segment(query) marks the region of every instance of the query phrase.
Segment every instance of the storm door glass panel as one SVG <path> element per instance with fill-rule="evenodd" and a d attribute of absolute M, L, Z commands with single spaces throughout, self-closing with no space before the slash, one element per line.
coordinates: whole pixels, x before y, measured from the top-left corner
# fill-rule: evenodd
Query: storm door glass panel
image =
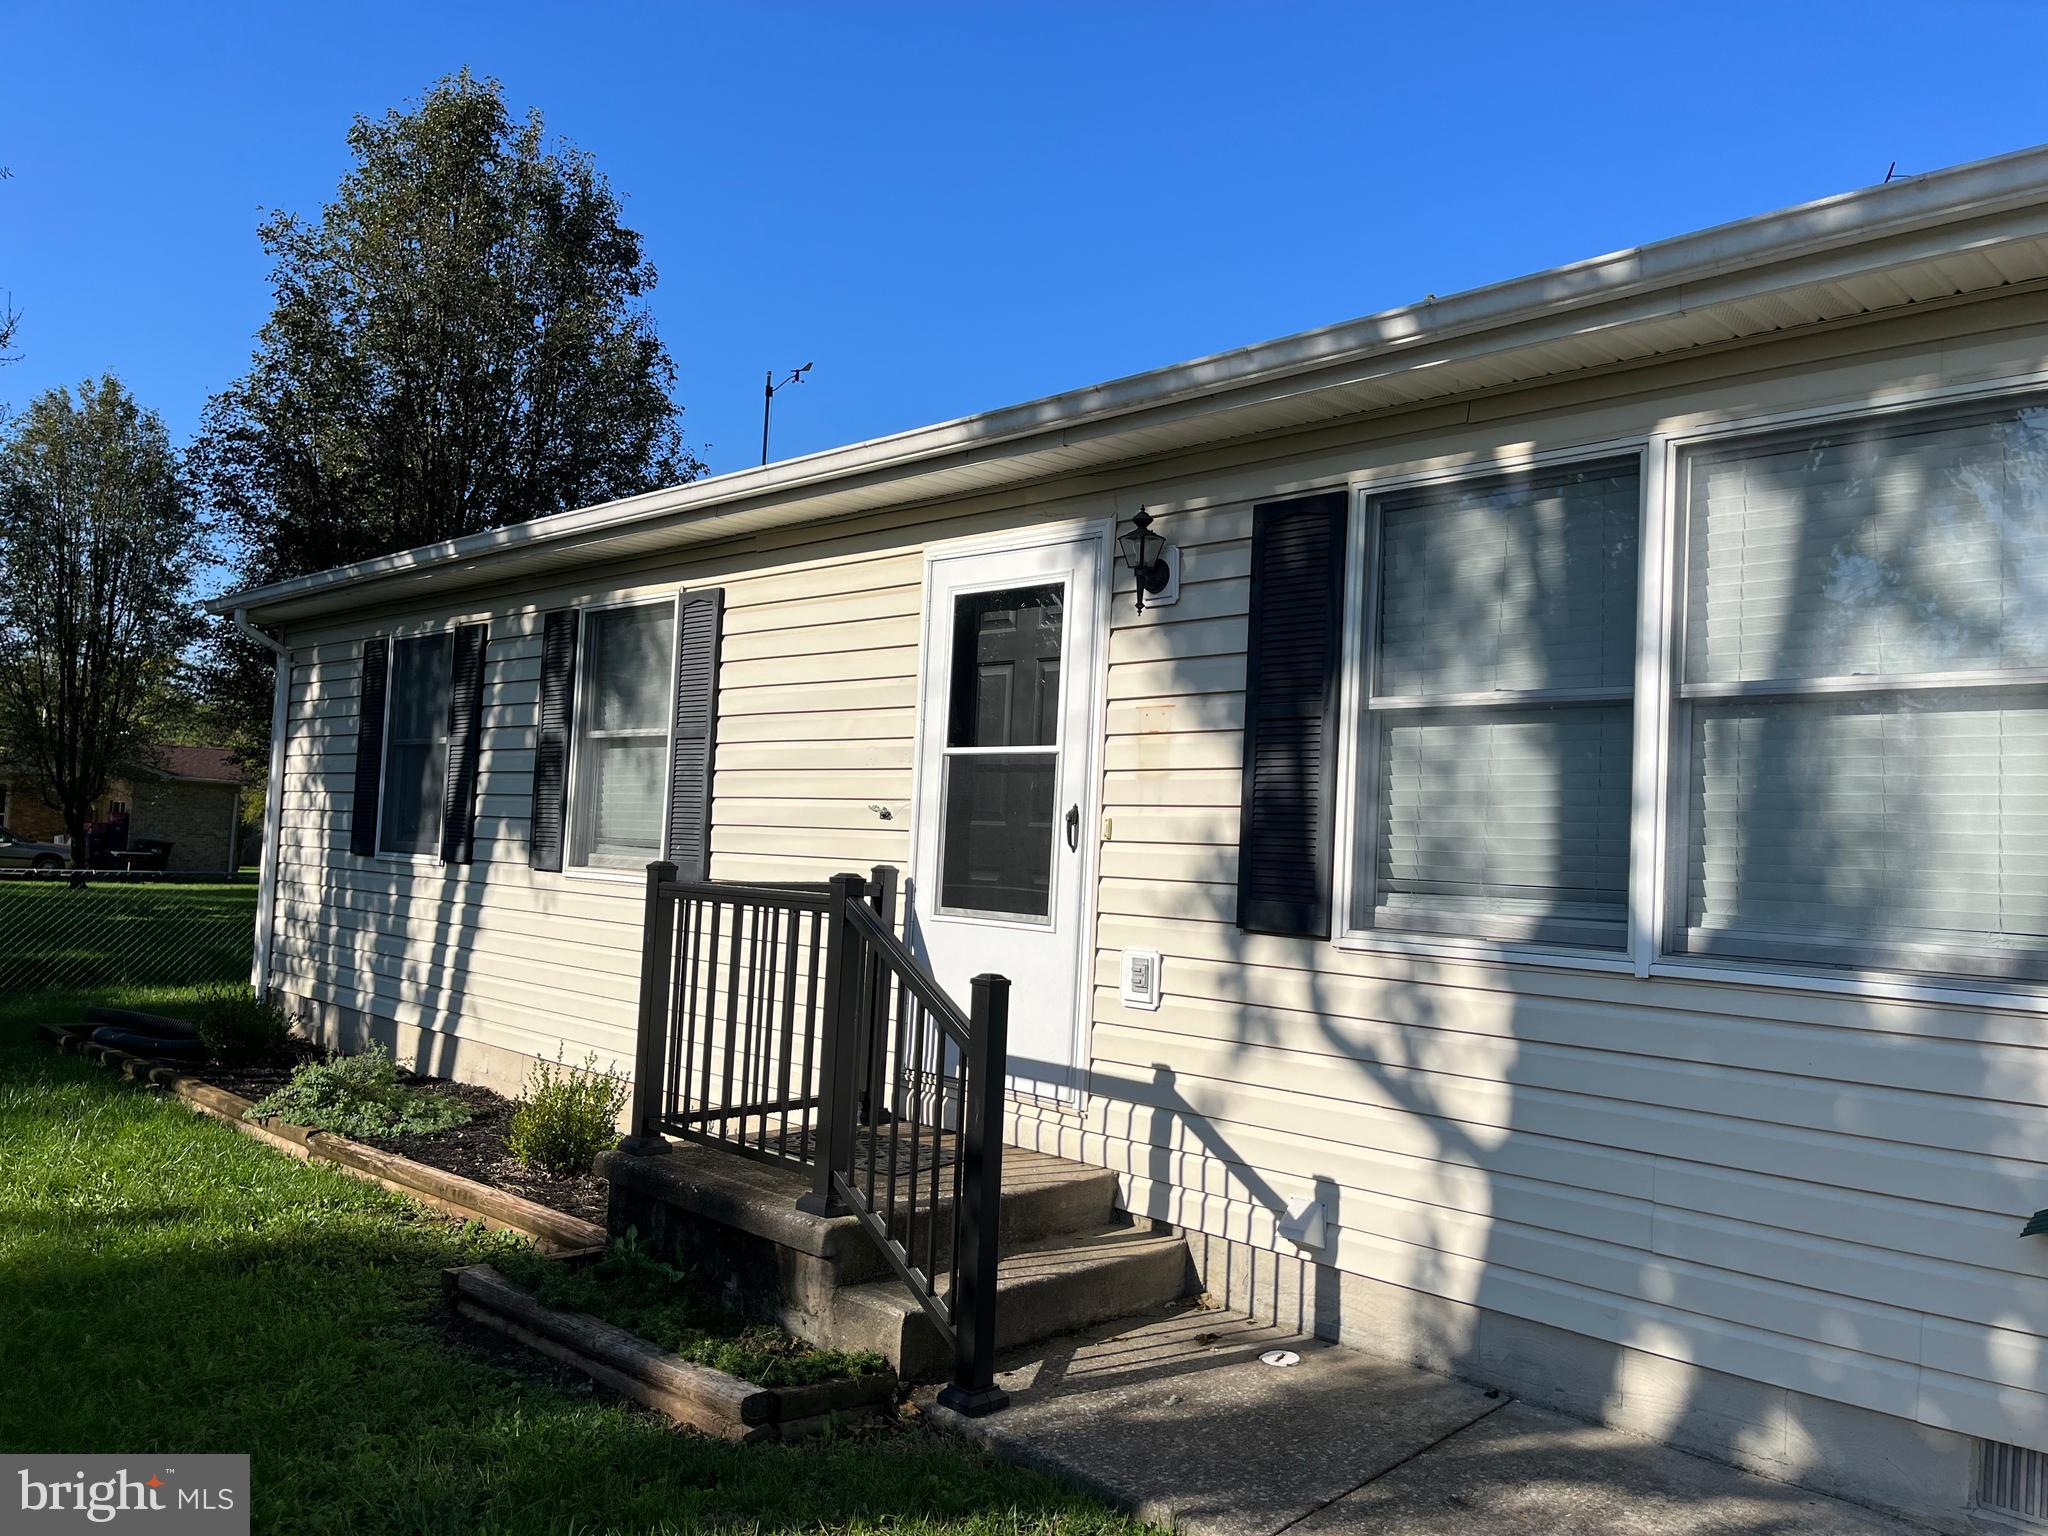
<path fill-rule="evenodd" d="M 670 694 L 673 677 L 674 606 L 665 602 L 588 613 L 576 748 L 575 862 L 581 866 L 642 869 L 659 855 L 666 796 L 669 749 Z"/>
<path fill-rule="evenodd" d="M 384 852 L 431 855 L 439 850 L 452 682 L 452 634 L 444 633 L 399 640 L 393 647 L 388 697 L 379 846 Z"/>
<path fill-rule="evenodd" d="M 941 909 L 1049 922 L 1058 781 L 1061 660 L 1065 612 L 1065 585 L 1052 583 L 958 596 L 953 609 L 940 876 Z"/>

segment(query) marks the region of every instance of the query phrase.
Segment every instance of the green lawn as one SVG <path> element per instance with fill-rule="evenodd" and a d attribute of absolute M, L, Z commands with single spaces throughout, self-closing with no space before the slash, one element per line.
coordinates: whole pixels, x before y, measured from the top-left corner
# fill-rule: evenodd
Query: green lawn
<path fill-rule="evenodd" d="M 1081 1495 L 922 1431 L 905 1430 L 805 1446 L 734 1447 L 679 1432 L 653 1417 L 506 1364 L 451 1335 L 438 1286 L 442 1266 L 500 1255 L 507 1238 L 460 1230 L 403 1199 L 319 1165 L 301 1164 L 32 1038 L 38 1020 L 77 1017 L 86 996 L 0 997 L 0 1308 L 5 1318 L 0 1443 L 15 1451 L 250 1452 L 257 1530 L 300 1533 L 520 1533 L 860 1531 L 1130 1533 L 1138 1528 Z M 129 989 L 101 1000 L 176 1011 L 189 992 Z"/>
<path fill-rule="evenodd" d="M 153 985 L 178 987 L 218 980 L 247 980 L 251 962 L 257 887 L 252 883 L 181 884 L 97 882 L 76 886 L 65 880 L 0 880 L 0 993 Z"/>

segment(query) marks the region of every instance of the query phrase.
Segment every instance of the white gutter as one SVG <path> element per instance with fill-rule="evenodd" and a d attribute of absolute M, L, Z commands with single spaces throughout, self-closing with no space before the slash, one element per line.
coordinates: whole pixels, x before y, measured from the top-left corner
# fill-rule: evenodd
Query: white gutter
<path fill-rule="evenodd" d="M 270 990 L 270 965 L 273 936 L 286 743 L 286 727 L 290 681 L 290 650 L 283 642 L 250 622 L 245 608 L 235 608 L 231 617 L 237 633 L 272 652 L 274 677 L 270 748 L 264 812 L 264 836 L 261 858 L 251 983 L 258 996 L 267 996 Z"/>

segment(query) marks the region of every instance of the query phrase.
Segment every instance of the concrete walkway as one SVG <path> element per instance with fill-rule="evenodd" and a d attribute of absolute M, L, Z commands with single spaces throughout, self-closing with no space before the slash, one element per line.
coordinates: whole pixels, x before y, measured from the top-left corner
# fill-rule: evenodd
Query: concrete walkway
<path fill-rule="evenodd" d="M 1012 1398 L 1010 1409 L 969 1422 L 926 1403 L 929 1411 L 1006 1457 L 1068 1477 L 1147 1519 L 1199 1536 L 1361 1536 L 1365 1533 L 1466 1536 L 1474 1532 L 1594 1536 L 1919 1536 L 1917 1527 L 1623 1434 L 1560 1417 L 1442 1376 L 1258 1326 L 1234 1314 L 1190 1309 L 1037 1345 L 1010 1361 L 999 1379 Z M 1258 1355 L 1277 1348 L 1300 1354 L 1292 1368 L 1262 1364 Z"/>

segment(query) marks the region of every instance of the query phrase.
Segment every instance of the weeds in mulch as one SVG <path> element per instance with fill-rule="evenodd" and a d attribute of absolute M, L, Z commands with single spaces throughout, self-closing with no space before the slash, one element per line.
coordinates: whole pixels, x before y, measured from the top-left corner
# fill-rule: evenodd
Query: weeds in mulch
<path fill-rule="evenodd" d="M 402 1084 L 396 1064 L 385 1046 L 373 1042 L 363 1053 L 323 1063 L 310 1063 L 295 1070 L 288 1084 L 265 1097 L 246 1112 L 246 1118 L 259 1122 L 278 1117 L 290 1124 L 332 1132 L 349 1137 L 429 1136 L 468 1122 L 473 1111 L 459 1099 Z"/>

